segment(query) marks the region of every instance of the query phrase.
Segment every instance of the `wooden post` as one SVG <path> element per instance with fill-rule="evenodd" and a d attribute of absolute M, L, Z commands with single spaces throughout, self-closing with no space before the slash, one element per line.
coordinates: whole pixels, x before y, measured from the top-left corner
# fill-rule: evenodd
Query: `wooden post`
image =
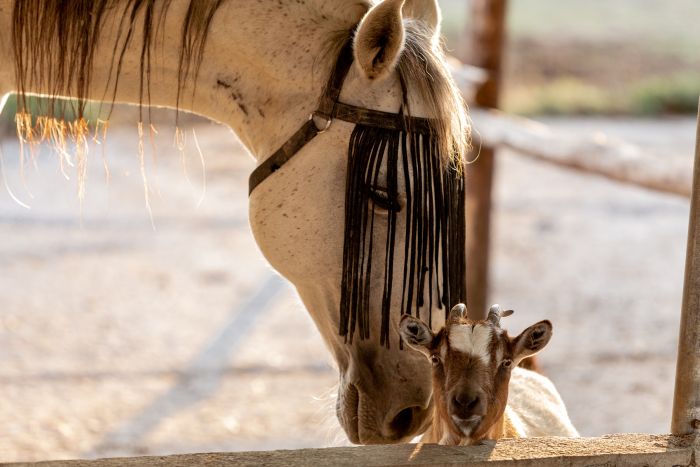
<path fill-rule="evenodd" d="M 474 319 L 486 318 L 488 293 L 489 249 L 491 202 L 494 167 L 494 149 L 482 146 L 477 161 L 467 167 L 467 289 L 469 316 Z M 480 107 L 497 108 L 499 104 L 499 91 L 507 0 L 472 0 L 471 64 L 487 71 L 487 78 L 477 91 L 475 97 L 475 104 Z"/>
<path fill-rule="evenodd" d="M 671 432 L 675 434 L 686 434 L 694 432 L 700 432 L 700 113 L 699 113 L 694 165 L 693 184 L 690 209 L 686 259 L 679 339 Z"/>

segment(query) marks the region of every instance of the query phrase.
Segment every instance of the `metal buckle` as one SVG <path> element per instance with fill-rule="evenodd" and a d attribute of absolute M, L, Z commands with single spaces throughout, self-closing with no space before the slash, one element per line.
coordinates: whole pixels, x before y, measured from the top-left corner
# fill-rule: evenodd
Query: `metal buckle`
<path fill-rule="evenodd" d="M 333 120 L 332 117 L 323 115 L 317 111 L 313 111 L 309 116 L 309 120 L 313 120 L 314 124 L 316 127 L 319 134 L 326 132 L 329 128 Z M 325 125 L 319 126 L 319 121 L 325 121 Z"/>

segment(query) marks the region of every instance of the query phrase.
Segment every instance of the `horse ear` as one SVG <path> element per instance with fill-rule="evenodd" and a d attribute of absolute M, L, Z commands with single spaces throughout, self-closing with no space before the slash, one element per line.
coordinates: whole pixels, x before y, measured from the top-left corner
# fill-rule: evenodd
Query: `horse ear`
<path fill-rule="evenodd" d="M 433 43 L 437 43 L 440 36 L 440 30 L 442 18 L 441 15 L 441 11 L 437 0 L 406 0 L 403 9 L 403 15 L 407 18 L 412 18 L 424 22 L 433 33 Z"/>
<path fill-rule="evenodd" d="M 373 80 L 385 77 L 394 69 L 403 50 L 405 38 L 405 32 L 402 20 L 402 9 L 405 0 L 385 0 L 369 10 L 359 24 L 354 40 L 354 58 L 364 75 L 369 79 Z"/>
<path fill-rule="evenodd" d="M 425 354 L 428 352 L 434 338 L 434 334 L 428 325 L 421 320 L 412 316 L 406 314 L 403 315 L 399 324 L 399 331 L 402 338 L 408 346 Z"/>
<path fill-rule="evenodd" d="M 551 322 L 547 320 L 543 320 L 529 327 L 518 336 L 513 339 L 514 349 L 513 353 L 514 359 L 518 362 L 537 353 L 545 347 L 551 338 L 552 334 L 552 326 Z"/>

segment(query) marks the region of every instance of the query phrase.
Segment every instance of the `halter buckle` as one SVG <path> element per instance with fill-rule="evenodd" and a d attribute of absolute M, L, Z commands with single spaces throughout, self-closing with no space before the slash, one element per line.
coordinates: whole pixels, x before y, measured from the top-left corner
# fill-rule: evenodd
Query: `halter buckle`
<path fill-rule="evenodd" d="M 333 118 L 322 113 L 317 110 L 311 113 L 308 120 L 312 120 L 317 129 L 319 135 L 320 134 L 326 132 L 329 128 L 333 120 Z M 318 124 L 321 123 L 321 125 Z"/>

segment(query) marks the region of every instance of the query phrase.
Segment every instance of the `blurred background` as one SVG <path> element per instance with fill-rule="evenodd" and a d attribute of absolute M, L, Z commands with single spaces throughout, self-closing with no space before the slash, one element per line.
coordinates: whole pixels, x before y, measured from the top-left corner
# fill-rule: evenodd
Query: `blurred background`
<path fill-rule="evenodd" d="M 700 85 L 700 56 L 697 52 L 700 34 L 692 19 L 697 17 L 700 7 L 695 0 L 678 0 L 670 4 L 661 0 L 567 1 L 543 0 L 509 1 L 507 19 L 508 38 L 505 54 L 502 108 L 509 112 L 530 115 L 607 115 L 652 116 L 673 113 L 696 113 Z M 471 19 L 469 0 L 441 0 L 444 33 L 449 47 L 459 57 L 468 62 Z"/>
<path fill-rule="evenodd" d="M 226 450 L 276 449 L 347 444 L 334 416 L 336 370 L 291 286 L 274 274 L 257 250 L 247 222 L 247 177 L 255 164 L 228 129 L 195 117 L 187 117 L 185 151 L 174 149 L 173 112 L 154 111 L 156 153 L 145 158 L 150 214 L 145 201 L 143 178 L 137 154 L 137 111 L 125 106 L 115 110 L 105 142 L 90 144 L 85 199 L 80 203 L 74 171 L 67 179 L 49 148 L 39 148 L 21 164 L 19 141 L 13 135 L 13 102 L 3 111 L 0 203 L 0 461 L 14 461 Z M 540 359 L 544 371 L 557 385 L 582 436 L 619 432 L 665 433 L 669 430 L 689 201 L 685 197 L 648 191 L 527 159 L 510 150 L 498 152 L 494 191 L 490 300 L 517 310 L 504 324 L 515 334 L 538 319 L 552 319 L 556 334 Z M 528 0 L 509 2 L 501 102 L 503 110 L 535 119 L 574 141 L 594 135 L 630 143 L 685 171 L 691 171 L 700 71 L 699 3 L 694 0 L 568 0 Z M 471 1 L 441 0 L 449 51 L 466 63 L 470 62 Z M 205 157 L 201 164 L 195 137 Z"/>

